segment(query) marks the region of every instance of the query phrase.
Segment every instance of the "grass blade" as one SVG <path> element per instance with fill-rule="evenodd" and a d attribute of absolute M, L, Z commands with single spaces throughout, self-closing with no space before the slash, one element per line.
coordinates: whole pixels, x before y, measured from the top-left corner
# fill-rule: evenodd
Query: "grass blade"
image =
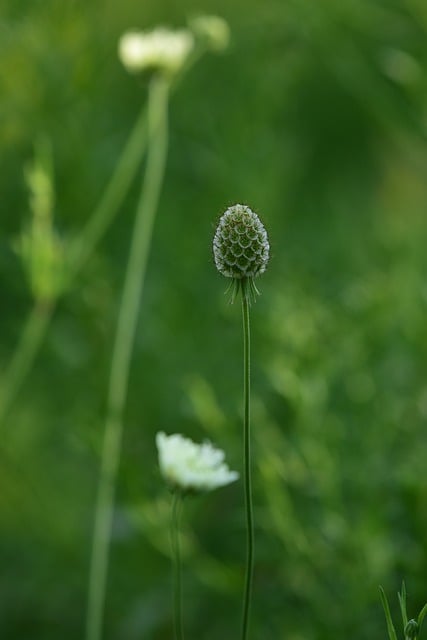
<path fill-rule="evenodd" d="M 386 619 L 388 634 L 390 640 L 397 640 L 397 636 L 396 633 L 391 616 L 390 610 L 387 598 L 383 588 L 380 585 L 379 589 L 380 591 L 380 595 L 385 615 Z"/>

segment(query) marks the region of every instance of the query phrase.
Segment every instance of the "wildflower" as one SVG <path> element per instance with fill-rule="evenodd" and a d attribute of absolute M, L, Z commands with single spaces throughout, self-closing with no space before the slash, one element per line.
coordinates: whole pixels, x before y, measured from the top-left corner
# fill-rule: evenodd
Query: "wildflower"
<path fill-rule="evenodd" d="M 222 51 L 227 48 L 230 38 L 230 30 L 226 21 L 220 17 L 212 15 L 201 15 L 193 18 L 189 21 L 189 25 L 197 37 L 205 43 L 207 47 L 215 51 Z"/>
<path fill-rule="evenodd" d="M 167 483 L 176 489 L 183 491 L 208 491 L 228 484 L 238 479 L 239 473 L 230 470 L 224 461 L 225 453 L 208 442 L 197 444 L 190 439 L 184 437 L 180 434 L 166 435 L 163 431 L 156 434 L 156 442 L 159 454 L 159 464 L 161 472 Z"/>
<path fill-rule="evenodd" d="M 159 70 L 174 73 L 181 68 L 192 50 L 194 41 L 193 36 L 189 30 L 183 29 L 174 31 L 164 28 L 157 28 L 149 32 L 130 31 L 122 35 L 119 42 L 119 58 L 127 70 L 132 73 L 138 73 L 146 69 Z"/>
<path fill-rule="evenodd" d="M 66 265 L 65 246 L 55 229 L 53 220 L 54 198 L 53 172 L 51 150 L 46 140 L 40 140 L 36 146 L 35 160 L 26 168 L 25 176 L 29 191 L 30 208 L 32 216 L 15 245 L 16 250 L 22 261 L 29 283 L 32 294 L 37 302 L 49 303 L 58 297 L 64 288 L 66 280 Z"/>
<path fill-rule="evenodd" d="M 226 277 L 233 278 L 236 293 L 247 281 L 249 285 L 249 291 L 253 294 L 258 293 L 252 278 L 262 274 L 266 269 L 269 259 L 269 252 L 270 248 L 267 233 L 258 216 L 246 205 L 236 204 L 226 210 L 220 219 L 213 241 L 213 250 L 215 263 L 219 272 Z"/>

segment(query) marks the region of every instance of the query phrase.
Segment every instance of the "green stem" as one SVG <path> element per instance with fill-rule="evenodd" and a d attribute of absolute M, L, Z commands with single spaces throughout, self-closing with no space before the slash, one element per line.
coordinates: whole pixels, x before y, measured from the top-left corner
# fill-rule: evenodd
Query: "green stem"
<path fill-rule="evenodd" d="M 86 225 L 72 246 L 70 252 L 68 280 L 68 285 L 73 281 L 111 224 L 129 188 L 144 154 L 147 140 L 146 121 L 146 109 L 144 105 L 140 113 L 119 160 L 114 173 L 99 203 L 93 212 Z"/>
<path fill-rule="evenodd" d="M 113 175 L 98 205 L 91 216 L 86 226 L 70 250 L 68 280 L 68 285 L 72 282 L 110 225 L 122 202 L 133 178 L 144 153 L 146 144 L 146 109 L 143 108 L 132 131 Z M 17 346 L 7 369 L 2 376 L 4 386 L 0 393 L 0 426 L 19 391 L 25 378 L 31 369 L 49 325 L 55 306 L 53 302 L 49 304 L 42 301 L 36 301 L 28 316 Z"/>
<path fill-rule="evenodd" d="M 7 369 L 2 376 L 2 384 L 4 385 L 0 392 L 0 426 L 5 418 L 29 370 L 30 370 L 38 350 L 46 333 L 53 310 L 53 305 L 46 302 L 36 301 L 33 306 L 21 333 L 19 342 L 17 346 Z"/>
<path fill-rule="evenodd" d="M 111 179 L 100 201 L 82 232 L 76 240 L 70 254 L 69 283 L 73 281 L 111 224 L 117 212 L 136 173 L 139 164 L 144 154 L 147 141 L 147 115 L 145 105 L 141 111 L 132 131 Z M 172 79 L 172 85 L 170 89 L 175 89 L 186 72 L 192 67 L 202 54 L 201 50 L 196 50 L 190 57 L 185 66 L 180 72 L 177 77 Z"/>
<path fill-rule="evenodd" d="M 183 640 L 184 636 L 183 631 L 182 600 L 181 556 L 180 551 L 180 543 L 179 539 L 180 531 L 179 523 L 180 509 L 182 502 L 182 497 L 180 492 L 176 491 L 173 496 L 172 507 L 171 530 L 171 541 L 173 560 L 173 592 L 174 614 L 174 626 L 175 640 Z"/>
<path fill-rule="evenodd" d="M 246 516 L 247 542 L 247 555 L 243 608 L 241 640 L 246 640 L 248 634 L 252 587 L 254 559 L 254 524 L 252 498 L 251 475 L 251 452 L 250 429 L 250 331 L 249 308 L 249 285 L 246 280 L 242 280 L 241 286 L 244 346 L 244 357 L 243 361 L 244 367 L 244 421 L 243 425 L 244 455 L 244 489 Z"/>
<path fill-rule="evenodd" d="M 139 164 L 145 152 L 147 138 L 146 131 L 146 110 L 143 106 L 110 181 L 97 206 L 89 218 L 88 222 L 71 247 L 68 262 L 67 284 L 71 285 L 111 224 L 117 212 L 136 173 Z M 10 364 L 4 376 L 5 387 L 0 396 L 0 425 L 19 391 L 26 376 L 32 368 L 43 338 L 48 328 L 53 309 L 44 310 L 40 313 L 41 304 L 35 301 L 33 309 L 28 317 L 24 330 Z M 198 50 L 192 56 L 173 83 L 173 89 L 178 85 L 185 72 L 200 58 L 202 52 Z"/>
<path fill-rule="evenodd" d="M 108 395 L 108 403 L 96 507 L 89 584 L 89 590 L 86 635 L 87 640 L 100 640 L 102 632 L 102 623 L 104 608 L 116 480 L 120 456 L 123 426 L 123 416 L 127 393 L 130 363 L 151 240 L 153 226 L 162 184 L 166 161 L 167 149 L 167 109 L 169 90 L 168 82 L 160 77 L 155 77 L 150 86 L 148 108 L 148 151 L 147 164 L 133 232 L 113 352 Z"/>

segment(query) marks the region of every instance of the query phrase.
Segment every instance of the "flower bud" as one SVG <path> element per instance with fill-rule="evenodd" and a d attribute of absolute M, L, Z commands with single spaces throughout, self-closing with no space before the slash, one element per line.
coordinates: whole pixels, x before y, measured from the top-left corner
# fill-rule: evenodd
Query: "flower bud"
<path fill-rule="evenodd" d="M 226 21 L 221 17 L 213 15 L 200 15 L 193 18 L 189 21 L 189 25 L 198 39 L 205 44 L 207 48 L 217 52 L 225 50 L 229 44 L 230 36 L 230 30 Z"/>
<path fill-rule="evenodd" d="M 411 640 L 415 640 L 418 638 L 419 630 L 419 626 L 416 620 L 412 619 L 410 620 L 409 620 L 405 627 L 404 631 L 405 637 Z"/>
<path fill-rule="evenodd" d="M 220 219 L 213 241 L 213 250 L 215 263 L 218 270 L 223 276 L 239 280 L 247 279 L 251 280 L 265 271 L 268 263 L 270 248 L 266 231 L 258 216 L 246 205 L 236 204 L 226 210 Z"/>

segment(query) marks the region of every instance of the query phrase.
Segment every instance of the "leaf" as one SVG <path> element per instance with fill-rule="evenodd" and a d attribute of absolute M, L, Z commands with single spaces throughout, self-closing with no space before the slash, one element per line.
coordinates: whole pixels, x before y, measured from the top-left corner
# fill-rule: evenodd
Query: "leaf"
<path fill-rule="evenodd" d="M 419 632 L 420 630 L 421 632 L 421 628 L 425 615 L 426 617 L 427 611 L 427 602 L 423 607 L 418 617 Z"/>
<path fill-rule="evenodd" d="M 408 622 L 407 611 L 406 603 L 407 597 L 405 582 L 403 580 L 400 594 L 398 591 L 398 596 L 401 613 L 403 622 L 403 629 L 405 629 Z"/>
<path fill-rule="evenodd" d="M 380 585 L 379 589 L 380 591 L 380 595 L 385 614 L 389 639 L 392 640 L 397 640 L 397 636 L 396 633 L 391 616 L 390 610 L 387 598 L 383 588 Z"/>

